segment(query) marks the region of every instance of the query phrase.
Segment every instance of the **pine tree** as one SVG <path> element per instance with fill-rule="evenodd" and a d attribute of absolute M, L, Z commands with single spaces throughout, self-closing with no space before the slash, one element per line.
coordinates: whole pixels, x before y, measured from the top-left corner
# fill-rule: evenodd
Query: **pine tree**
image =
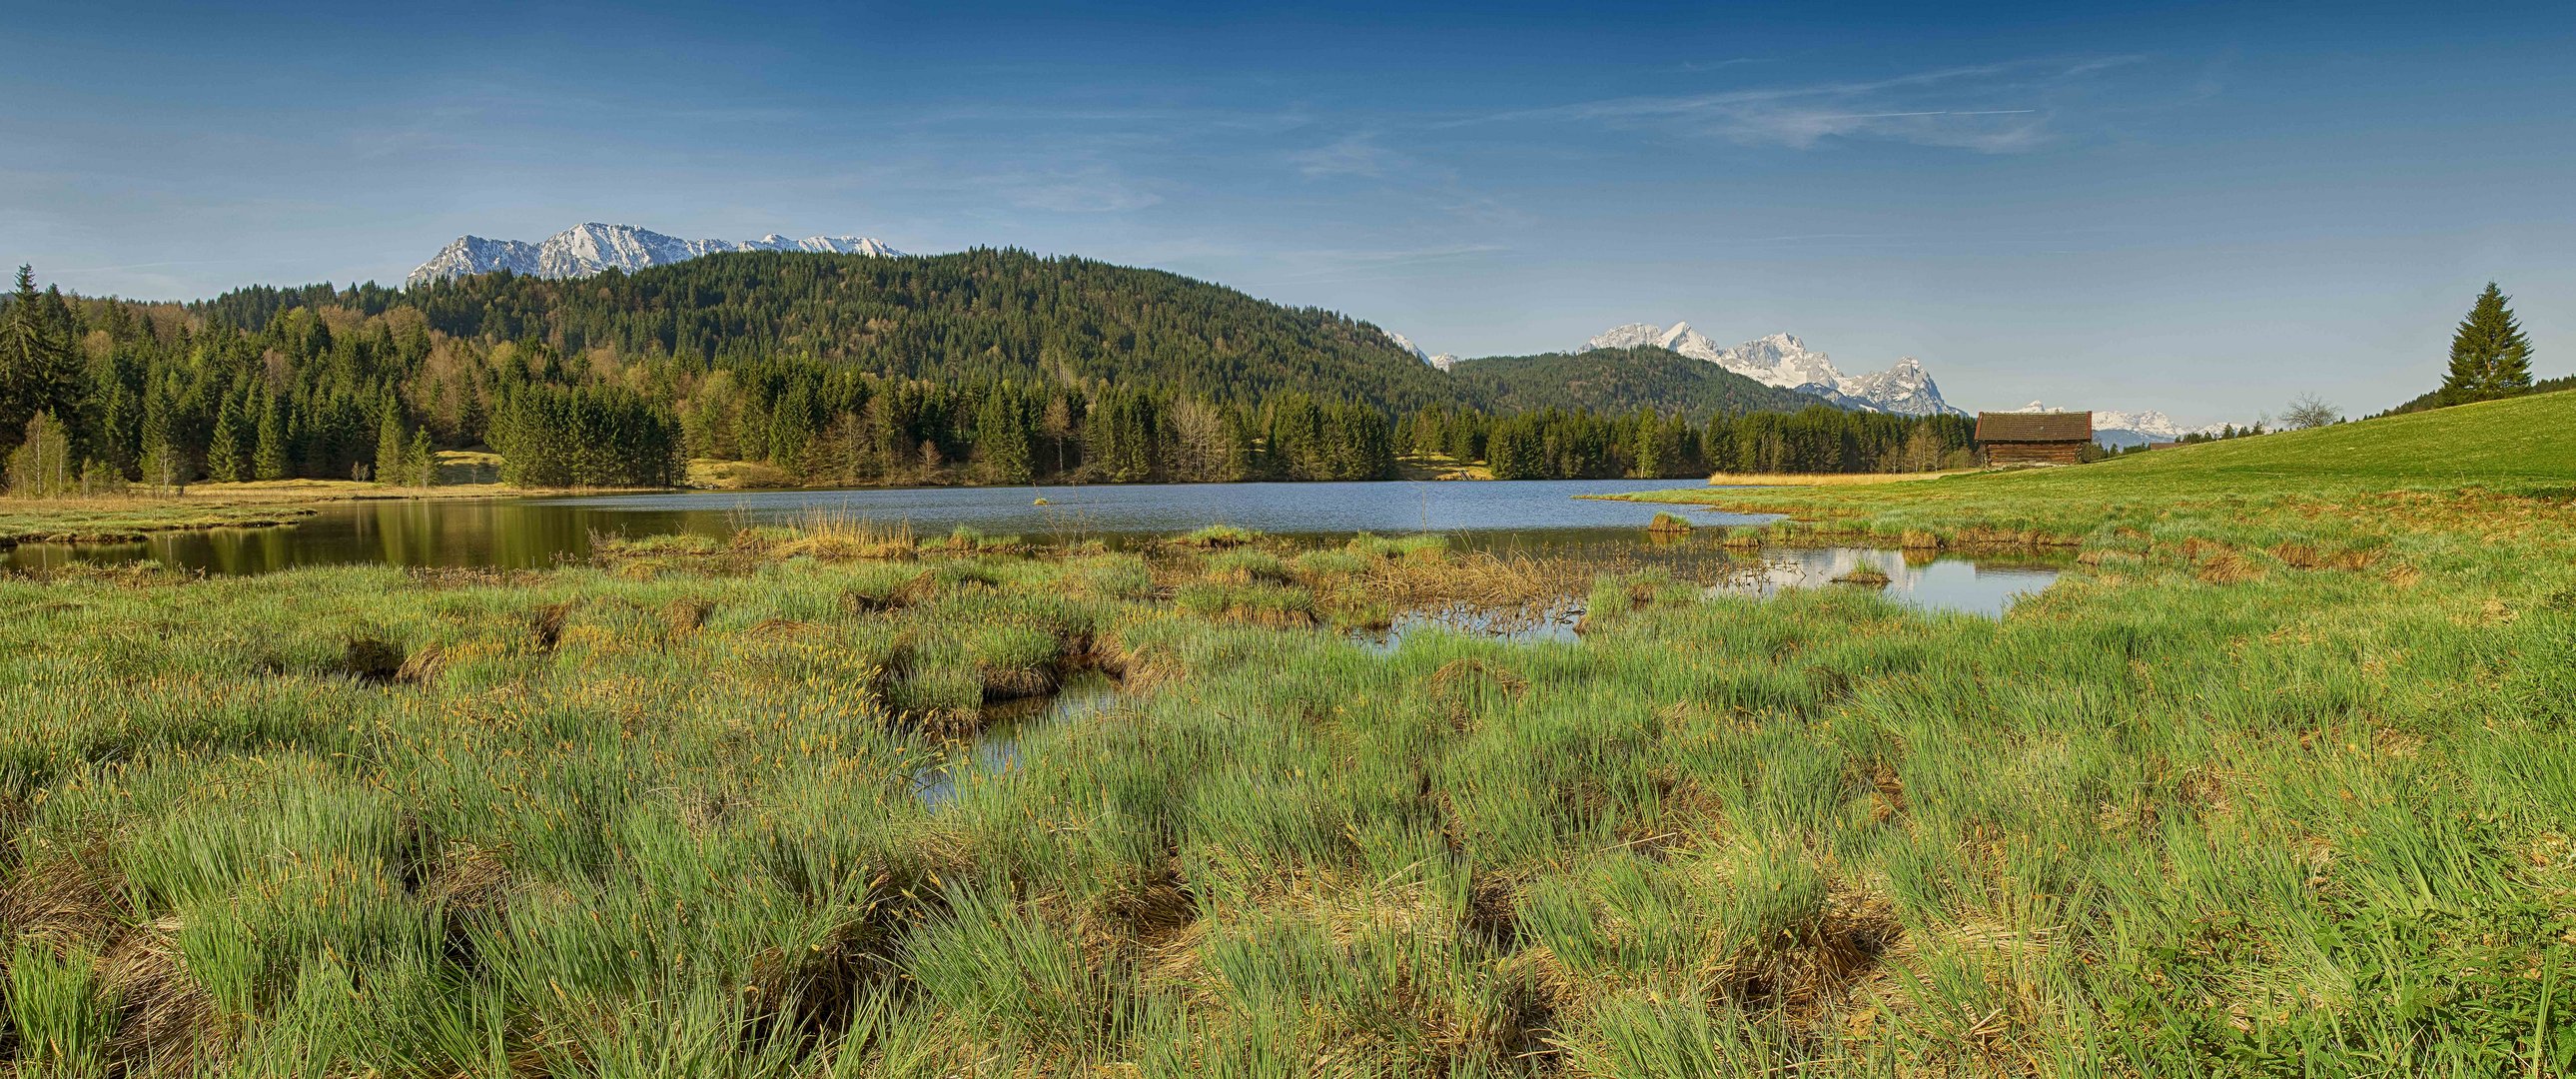
<path fill-rule="evenodd" d="M 976 449 L 991 481 L 1012 484 L 1029 482 L 1032 478 L 1033 455 L 1026 417 L 1009 385 L 1005 385 L 986 395 L 977 423 Z"/>
<path fill-rule="evenodd" d="M 234 482 L 249 478 L 246 439 L 234 396 L 227 395 L 219 411 L 207 452 L 207 470 L 209 478 L 217 482 Z"/>
<path fill-rule="evenodd" d="M 2503 398 L 2530 390 L 2530 345 L 2499 286 L 2490 281 L 2454 334 L 2449 368 L 2438 396 L 2441 404 L 2450 405 Z"/>
<path fill-rule="evenodd" d="M 273 393 L 263 391 L 260 395 L 259 416 L 252 468 L 253 475 L 260 480 L 286 479 L 290 468 L 283 409 Z"/>
<path fill-rule="evenodd" d="M 0 454 L 14 446 L 37 412 L 60 408 L 70 388 L 65 373 L 71 351 L 60 336 L 45 295 L 34 288 L 31 266 L 20 266 L 5 320 L 0 318 Z M 61 306 L 57 296 L 52 307 Z"/>
<path fill-rule="evenodd" d="M 137 456 L 136 447 L 139 440 L 139 420 L 133 396 L 112 364 L 104 367 L 93 379 L 99 387 L 96 394 L 98 422 L 93 435 L 93 454 L 121 478 L 133 474 Z"/>
<path fill-rule="evenodd" d="M 410 485 L 405 458 L 408 441 L 405 436 L 399 406 L 389 398 L 381 409 L 382 417 L 377 437 L 374 473 L 376 481 L 383 484 L 402 486 Z"/>
<path fill-rule="evenodd" d="M 160 493 L 183 491 L 185 484 L 194 478 L 192 464 L 180 442 L 167 382 L 154 382 L 146 397 L 141 433 L 141 452 L 140 469 L 144 483 Z"/>
<path fill-rule="evenodd" d="M 435 460 L 427 428 L 421 427 L 414 430 L 404 461 L 404 470 L 413 486 L 427 487 L 436 485 Z"/>

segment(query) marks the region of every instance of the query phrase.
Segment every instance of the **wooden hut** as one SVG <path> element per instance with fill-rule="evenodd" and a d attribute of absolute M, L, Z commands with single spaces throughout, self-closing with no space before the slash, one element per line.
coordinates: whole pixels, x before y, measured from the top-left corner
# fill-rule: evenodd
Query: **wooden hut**
<path fill-rule="evenodd" d="M 1992 465 L 2035 464 L 2079 464 L 2083 448 L 2092 441 L 2092 413 L 2084 412 L 1979 412 L 1975 437 Z"/>

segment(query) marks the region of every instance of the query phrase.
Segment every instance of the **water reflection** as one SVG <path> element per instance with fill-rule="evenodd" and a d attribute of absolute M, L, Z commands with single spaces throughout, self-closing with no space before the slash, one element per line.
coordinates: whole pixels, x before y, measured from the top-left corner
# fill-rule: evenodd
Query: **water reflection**
<path fill-rule="evenodd" d="M 1928 611 L 1968 613 L 2000 618 L 2018 598 L 2047 588 L 2061 573 L 2045 559 L 2012 559 L 1930 555 L 1924 552 L 1837 547 L 1764 549 L 1760 570 L 1710 587 L 1710 594 L 1747 594 L 1768 597 L 1784 589 L 1822 587 L 1867 568 L 1887 577 L 1884 592 L 1893 600 Z"/>
<path fill-rule="evenodd" d="M 998 703 L 985 709 L 983 730 L 975 739 L 952 750 L 941 762 L 915 774 L 915 790 L 925 803 L 934 809 L 954 799 L 962 782 L 1005 774 L 1018 764 L 1021 738 L 1035 729 L 1094 716 L 1115 707 L 1123 697 L 1118 682 L 1097 673 L 1083 673 L 1068 680 L 1054 696 Z"/>
<path fill-rule="evenodd" d="M 2000 619 L 2018 599 L 2049 587 L 2062 572 L 2063 559 L 2028 556 L 1937 556 L 1932 553 L 1858 548 L 1765 548 L 1757 554 L 1703 545 L 1665 545 L 1633 560 L 1661 565 L 1683 579 L 1701 582 L 1706 595 L 1748 595 L 1767 599 L 1789 588 L 1878 587 L 1891 600 L 1928 612 L 1963 613 Z M 1434 629 L 1514 643 L 1574 642 L 1585 611 L 1581 597 L 1562 597 L 1527 608 L 1499 609 L 1465 606 L 1400 614 L 1387 628 L 1352 631 L 1349 639 L 1374 655 L 1392 654 L 1411 635 Z M 1862 568 L 1875 571 L 1888 579 L 1883 586 L 1839 584 Z"/>
<path fill-rule="evenodd" d="M 1352 630 L 1349 638 L 1367 652 L 1382 656 L 1395 652 L 1408 637 L 1432 628 L 1512 643 L 1573 642 L 1579 639 L 1576 631 L 1585 610 L 1578 600 L 1568 597 L 1530 609 L 1500 610 L 1463 606 L 1431 611 L 1410 611 L 1397 615 L 1387 627 Z"/>
<path fill-rule="evenodd" d="M 1042 542 L 1098 538 L 1113 543 L 1221 523 L 1284 535 L 1314 536 L 1431 531 L 1479 535 L 1482 542 L 1555 544 L 1569 531 L 1607 530 L 1632 547 L 1658 506 L 1576 497 L 1670 487 L 1673 481 L 1528 481 L 1182 485 L 697 493 L 555 498 L 392 500 L 332 503 L 290 528 L 165 533 L 136 544 L 31 544 L 0 552 L 0 567 L 32 568 L 151 559 L 172 567 L 215 574 L 247 574 L 313 565 L 368 564 L 455 567 L 536 568 L 589 556 L 593 536 L 703 535 L 720 539 L 747 525 L 795 522 L 820 514 L 911 525 L 918 533 L 939 534 L 961 525 Z M 1769 516 L 1698 514 L 1693 519 L 1708 525 L 1757 523 Z"/>

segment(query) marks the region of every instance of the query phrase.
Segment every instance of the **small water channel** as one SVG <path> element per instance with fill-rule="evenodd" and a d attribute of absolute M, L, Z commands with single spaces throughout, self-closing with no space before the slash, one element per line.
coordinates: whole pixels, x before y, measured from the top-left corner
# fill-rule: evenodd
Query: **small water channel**
<path fill-rule="evenodd" d="M 2067 560 L 2042 556 L 1931 555 L 1920 552 L 1848 547 L 1766 548 L 1756 553 L 1686 542 L 1668 545 L 1644 561 L 1663 564 L 1682 579 L 1700 581 L 1706 596 L 1737 595 L 1768 598 L 1790 589 L 1831 587 L 1876 588 L 1895 602 L 1930 614 L 1956 613 L 2001 619 L 2019 599 L 2041 591 L 2059 579 Z M 1407 636 L 1433 628 L 1514 643 L 1573 642 L 1585 611 L 1583 598 L 1570 596 L 1517 609 L 1498 610 L 1465 606 L 1399 614 L 1387 628 L 1354 631 L 1350 638 L 1364 649 L 1382 655 L 1395 651 Z M 1864 569 L 1885 577 L 1884 585 L 1843 583 Z"/>
<path fill-rule="evenodd" d="M 995 703 L 983 711 L 983 727 L 973 739 L 959 741 L 939 762 L 914 774 L 915 791 L 925 804 L 935 809 L 956 798 L 961 785 L 1007 774 L 1019 763 L 1021 737 L 1051 726 L 1096 716 L 1113 708 L 1124 698 L 1118 682 L 1093 671 L 1071 677 L 1054 695 Z"/>

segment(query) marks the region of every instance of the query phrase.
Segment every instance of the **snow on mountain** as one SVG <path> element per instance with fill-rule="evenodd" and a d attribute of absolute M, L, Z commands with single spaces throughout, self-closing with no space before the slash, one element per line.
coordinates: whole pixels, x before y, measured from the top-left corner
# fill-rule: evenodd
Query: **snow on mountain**
<path fill-rule="evenodd" d="M 1381 328 L 1381 332 L 1401 349 L 1421 361 L 1437 369 L 1444 371 L 1451 370 L 1460 360 L 1455 354 L 1429 354 L 1404 335 Z"/>
<path fill-rule="evenodd" d="M 526 275 L 555 278 L 583 277 L 612 268 L 630 271 L 682 261 L 711 253 L 743 251 L 793 251 L 894 256 L 902 253 L 873 238 L 851 236 L 793 239 L 774 233 L 757 240 L 685 240 L 633 226 L 585 223 L 536 243 L 462 236 L 411 272 L 405 281 L 409 285 L 501 270 Z"/>
<path fill-rule="evenodd" d="M 2217 434 L 2229 425 L 2185 426 L 2159 410 L 2129 411 L 2092 409 L 2094 441 L 2106 446 L 2118 447 L 2177 441 L 2190 434 Z M 2039 401 L 2033 401 L 2013 411 L 2024 412 L 2066 411 L 2062 409 L 2048 407 Z"/>
<path fill-rule="evenodd" d="M 1935 383 L 1916 358 L 1903 357 L 1887 370 L 1856 376 L 1842 375 L 1825 353 L 1809 350 L 1797 336 L 1781 332 L 1723 349 L 1684 322 L 1668 328 L 1642 323 L 1626 324 L 1603 332 L 1587 341 L 1584 350 L 1654 346 L 1709 362 L 1769 385 L 1797 390 L 1835 403 L 1903 415 L 1926 415 L 1958 412 L 1943 400 Z"/>
<path fill-rule="evenodd" d="M 1666 334 L 1662 327 L 1643 323 L 1632 323 L 1615 327 L 1591 338 L 1584 346 L 1583 351 L 1640 347 L 1669 347 L 1664 344 Z M 1677 329 L 1688 329 L 1684 324 Z"/>
<path fill-rule="evenodd" d="M 524 275 L 536 274 L 539 258 L 539 245 L 521 241 L 488 239 L 469 235 L 459 238 L 413 271 L 407 279 L 408 284 L 502 270 Z"/>
<path fill-rule="evenodd" d="M 1839 387 L 1847 395 L 1871 403 L 1881 411 L 1908 416 L 1932 415 L 1958 411 L 1943 400 L 1936 385 L 1918 360 L 1905 355 L 1887 370 L 1843 379 Z"/>

